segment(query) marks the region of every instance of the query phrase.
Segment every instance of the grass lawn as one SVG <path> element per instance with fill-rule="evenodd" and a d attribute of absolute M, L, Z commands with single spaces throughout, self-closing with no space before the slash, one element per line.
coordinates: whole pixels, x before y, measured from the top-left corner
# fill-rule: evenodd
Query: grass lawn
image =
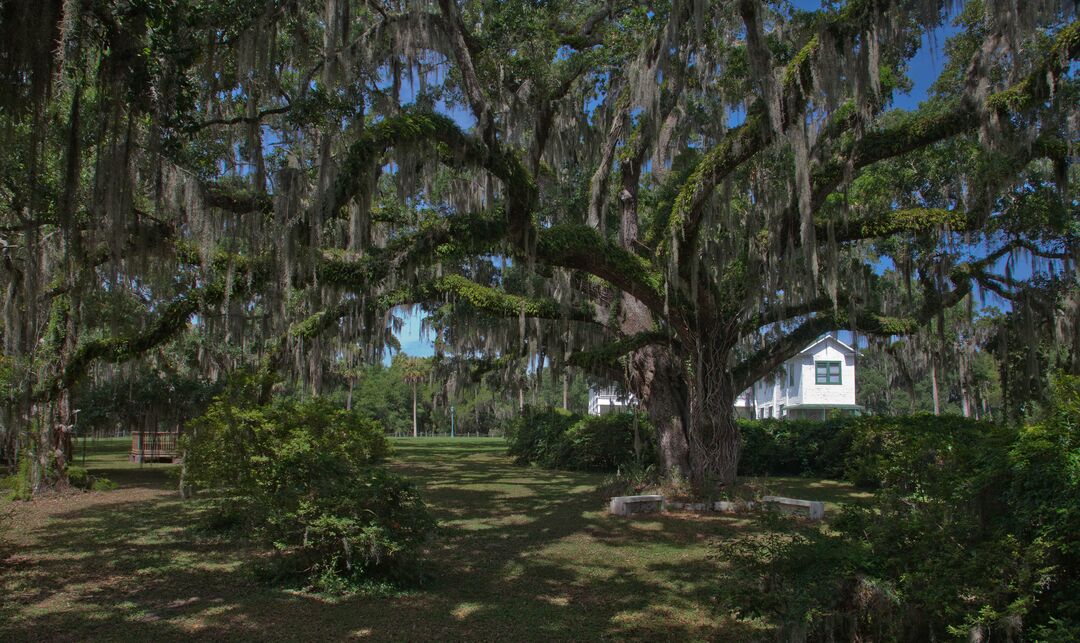
<path fill-rule="evenodd" d="M 507 458 L 501 439 L 396 439 L 392 467 L 416 480 L 440 522 L 440 533 L 428 556 L 433 581 L 418 590 L 393 598 L 355 597 L 334 599 L 262 585 L 253 578 L 248 563 L 259 553 L 239 544 L 213 539 L 197 528 L 200 503 L 177 499 L 169 465 L 126 462 L 127 438 L 88 444 L 86 463 L 91 473 L 107 475 L 122 487 L 108 492 L 76 493 L 14 505 L 15 518 L 5 525 L 6 542 L 0 546 L 0 640 L 185 640 L 199 637 L 220 640 L 542 640 L 593 639 L 758 640 L 772 638 L 768 624 L 727 610 L 718 577 L 726 563 L 715 556 L 715 544 L 723 539 L 756 538 L 762 523 L 753 517 L 681 514 L 624 519 L 607 516 L 606 501 L 595 489 L 601 475 L 550 471 L 516 466 Z M 771 478 L 760 483 L 773 492 L 835 502 L 858 497 L 849 487 L 835 482 Z"/>

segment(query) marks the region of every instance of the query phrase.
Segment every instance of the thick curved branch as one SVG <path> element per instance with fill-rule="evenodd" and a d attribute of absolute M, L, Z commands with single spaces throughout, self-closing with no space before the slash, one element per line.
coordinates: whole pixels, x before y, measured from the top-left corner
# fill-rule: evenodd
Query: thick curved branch
<path fill-rule="evenodd" d="M 668 333 L 660 331 L 646 331 L 618 340 L 593 350 L 582 351 L 576 352 L 569 357 L 567 364 L 589 371 L 604 373 L 610 372 L 620 358 L 650 345 L 669 345 L 672 341 L 672 336 Z"/>
<path fill-rule="evenodd" d="M 536 187 L 530 175 L 515 155 L 487 149 L 482 143 L 466 135 L 450 119 L 440 115 L 408 113 L 376 123 L 351 147 L 342 181 L 339 185 L 331 207 L 338 210 L 365 185 L 364 173 L 373 171 L 377 161 L 390 147 L 434 140 L 446 148 L 444 162 L 458 162 L 487 169 L 507 186 L 504 227 L 494 223 L 484 226 L 480 237 L 491 243 L 496 233 L 516 246 L 520 254 L 533 256 L 542 263 L 583 271 L 602 278 L 642 301 L 654 311 L 664 311 L 665 303 L 662 275 L 642 258 L 604 239 L 595 231 L 583 225 L 564 225 L 538 229 L 531 219 L 536 197 Z M 370 281 L 371 274 L 355 274 L 355 266 L 347 266 L 339 262 L 326 268 L 346 270 L 353 274 L 349 278 Z M 675 315 L 676 330 L 688 338 L 686 322 Z M 399 243 L 393 251 L 381 253 L 379 260 L 408 249 Z M 440 235 L 442 242 L 452 244 L 456 241 L 452 236 Z M 361 261 L 371 268 L 376 260 L 370 259 Z M 466 233 L 468 228 L 458 228 L 458 233 Z M 465 239 L 474 239 L 474 234 L 466 234 Z"/>
<path fill-rule="evenodd" d="M 82 377 L 94 362 L 103 361 L 116 364 L 135 358 L 170 340 L 187 328 L 191 317 L 208 306 L 219 304 L 224 298 L 224 289 L 220 287 L 204 287 L 190 290 L 165 306 L 155 320 L 144 330 L 131 336 L 98 339 L 80 344 L 64 365 L 64 369 L 34 393 L 37 400 L 48 400 L 63 388 L 70 388 Z"/>
<path fill-rule="evenodd" d="M 485 144 L 492 150 L 499 149 L 493 113 L 489 106 L 478 77 L 473 60 L 476 50 L 475 41 L 468 37 L 468 32 L 458 12 L 456 0 L 439 0 L 439 6 L 447 24 L 448 35 L 453 53 L 461 72 L 466 95 Z"/>
<path fill-rule="evenodd" d="M 534 254 L 538 260 L 553 265 L 582 271 L 602 278 L 640 301 L 653 311 L 663 313 L 665 309 L 665 297 L 663 275 L 645 259 L 626 249 L 605 239 L 595 230 L 585 225 L 561 225 L 539 230 Z M 680 336 L 688 340 L 692 335 L 686 320 L 672 306 L 665 317 L 670 319 L 673 327 Z"/>
<path fill-rule="evenodd" d="M 994 205 L 987 190 L 976 190 L 974 202 L 965 209 L 921 208 L 903 208 L 876 215 L 853 219 L 843 222 L 834 222 L 833 239 L 838 242 L 845 242 L 886 237 L 900 232 L 914 233 L 945 228 L 953 232 L 972 231 L 982 226 Z M 1039 157 L 1048 157 L 1056 163 L 1062 160 L 1067 151 L 1064 141 L 1052 136 L 1040 136 L 1031 146 L 1020 150 L 1001 163 L 995 164 L 992 175 L 984 178 L 987 183 L 997 183 L 1005 180 Z M 816 225 L 821 239 L 828 237 L 828 221 L 817 221 Z"/>
<path fill-rule="evenodd" d="M 693 256 L 706 203 L 717 186 L 736 169 L 765 147 L 775 141 L 776 131 L 769 123 L 766 103 L 759 98 L 748 108 L 746 121 L 740 126 L 730 131 L 720 143 L 706 153 L 698 167 L 681 190 L 673 206 L 668 225 L 670 232 L 662 242 L 661 253 L 669 252 L 670 235 L 677 233 L 683 241 L 682 262 Z M 822 50 L 821 39 L 816 35 L 811 37 L 785 67 L 779 88 L 782 113 L 777 118 L 785 126 L 801 116 L 807 101 L 806 88 L 814 87 L 813 64 Z M 864 22 L 872 19 L 875 12 L 888 10 L 889 3 L 872 0 L 861 0 L 848 3 L 842 12 L 824 28 L 838 30 L 856 30 Z M 752 3 L 743 3 L 742 9 L 748 22 L 756 21 L 757 6 Z"/>
<path fill-rule="evenodd" d="M 816 210 L 843 180 L 846 168 L 858 170 L 885 159 L 897 157 L 946 139 L 975 129 L 981 121 L 980 111 L 970 99 L 962 99 L 947 110 L 929 109 L 914 113 L 908 120 L 901 124 L 869 132 L 838 153 L 827 163 L 815 169 L 813 176 L 813 206 Z M 1051 49 L 1040 65 L 1023 80 L 1011 87 L 991 95 L 986 102 L 986 108 L 998 113 L 1006 123 L 1010 116 L 1038 105 L 1054 92 L 1057 80 L 1080 55 L 1080 22 L 1076 22 L 1059 32 Z M 1061 148 L 1045 137 L 1041 137 L 1042 141 L 1031 147 L 1035 153 L 1058 158 Z"/>
<path fill-rule="evenodd" d="M 444 296 L 452 296 L 461 301 L 467 302 L 471 307 L 489 316 L 513 318 L 522 315 L 529 318 L 554 319 L 568 319 L 576 321 L 599 322 L 595 307 L 588 303 L 570 307 L 566 306 L 551 298 L 530 298 L 512 294 L 490 287 L 479 284 L 461 275 L 449 275 L 437 279 L 425 286 L 420 287 L 421 292 L 425 291 Z"/>

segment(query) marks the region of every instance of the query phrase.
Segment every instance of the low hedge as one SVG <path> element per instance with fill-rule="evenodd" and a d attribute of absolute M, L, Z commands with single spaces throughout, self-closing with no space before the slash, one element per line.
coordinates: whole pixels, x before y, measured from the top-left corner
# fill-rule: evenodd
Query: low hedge
<path fill-rule="evenodd" d="M 902 484 L 904 476 L 951 451 L 994 433 L 992 424 L 958 416 L 915 415 L 911 416 L 871 416 L 840 418 L 824 421 L 790 420 L 743 420 L 739 422 L 742 438 L 739 474 L 751 476 L 798 476 L 843 479 L 869 489 Z"/>
<path fill-rule="evenodd" d="M 534 464 L 547 468 L 571 470 L 614 471 L 633 463 L 648 464 L 655 461 L 655 442 L 654 431 L 644 416 L 627 413 L 610 414 L 601 416 L 579 415 L 560 409 L 528 409 L 510 423 L 507 429 L 508 451 L 520 463 Z M 637 437 L 635 446 L 635 421 L 637 425 Z"/>
<path fill-rule="evenodd" d="M 941 451 L 988 433 L 990 424 L 956 416 L 917 415 L 902 417 L 873 416 L 837 418 L 824 421 L 767 419 L 739 421 L 742 440 L 739 474 L 745 476 L 797 476 L 847 480 L 864 487 L 873 488 L 897 484 L 904 471 L 914 469 L 940 455 Z M 637 416 L 639 448 L 634 445 L 634 415 L 628 412 L 601 416 L 582 416 L 560 409 L 528 409 L 507 427 L 509 453 L 520 463 L 529 463 L 547 468 L 571 470 L 613 471 L 635 463 L 646 466 L 657 461 L 655 433 L 645 416 Z"/>
<path fill-rule="evenodd" d="M 825 421 L 764 419 L 760 420 L 739 420 L 742 441 L 739 474 L 751 476 L 796 476 L 837 478 L 843 475 L 847 458 L 852 442 L 852 418 L 839 418 Z"/>

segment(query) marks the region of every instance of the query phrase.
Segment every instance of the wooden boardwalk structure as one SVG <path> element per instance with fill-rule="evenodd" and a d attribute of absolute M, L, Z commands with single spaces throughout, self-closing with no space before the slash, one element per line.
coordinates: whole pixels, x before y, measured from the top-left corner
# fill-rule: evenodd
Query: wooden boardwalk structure
<path fill-rule="evenodd" d="M 131 435 L 132 439 L 130 455 L 130 460 L 134 462 L 174 462 L 179 456 L 177 441 L 179 432 L 133 432 Z"/>

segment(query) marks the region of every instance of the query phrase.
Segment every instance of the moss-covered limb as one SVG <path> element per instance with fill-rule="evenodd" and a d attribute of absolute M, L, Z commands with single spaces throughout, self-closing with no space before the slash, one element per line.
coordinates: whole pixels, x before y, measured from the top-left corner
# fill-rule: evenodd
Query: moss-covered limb
<path fill-rule="evenodd" d="M 916 233 L 946 228 L 954 232 L 974 230 L 983 224 L 993 205 L 989 191 L 977 190 L 973 201 L 966 209 L 916 208 L 903 208 L 842 222 L 834 222 L 833 238 L 839 242 L 844 242 L 885 237 L 897 233 Z M 993 170 L 981 180 L 990 185 L 1008 180 L 1036 158 L 1047 158 L 1056 164 L 1063 161 L 1067 154 L 1067 144 L 1055 136 L 1044 135 L 1038 137 L 1031 146 L 1019 149 L 1001 162 L 995 164 Z M 819 218 L 815 225 L 820 241 L 828 238 L 828 221 Z"/>
<path fill-rule="evenodd" d="M 601 278 L 644 303 L 649 309 L 670 320 L 679 335 L 688 340 L 692 336 L 687 321 L 676 305 L 666 306 L 663 275 L 645 259 L 605 239 L 594 229 L 584 225 L 568 224 L 538 230 L 535 250 L 537 259 L 548 264 L 582 271 Z"/>
<path fill-rule="evenodd" d="M 397 266 L 417 264 L 439 258 L 480 254 L 497 250 L 508 232 L 507 222 L 495 212 L 476 215 L 459 215 L 437 218 L 413 234 L 397 238 L 387 246 L 358 259 L 326 254 L 316 270 L 320 283 L 358 291 L 363 291 L 383 281 Z M 601 237 L 597 231 L 584 225 L 561 225 L 533 231 L 536 235 L 535 258 L 541 263 L 582 271 L 602 278 L 642 301 L 653 310 L 662 311 L 664 307 L 663 277 L 647 260 Z M 518 247 L 518 256 L 522 257 L 526 251 Z"/>
<path fill-rule="evenodd" d="M 568 364 L 590 372 L 601 374 L 610 372 L 614 369 L 619 371 L 619 359 L 646 346 L 670 344 L 672 340 L 671 334 L 663 331 L 649 331 L 640 333 L 615 341 L 593 350 L 581 351 L 576 352 L 569 357 Z"/>
<path fill-rule="evenodd" d="M 566 319 L 583 322 L 602 323 L 594 306 L 588 302 L 569 308 L 551 298 L 530 298 L 512 294 L 490 287 L 479 284 L 461 275 L 447 275 L 424 283 L 400 287 L 385 293 L 378 298 L 378 307 L 385 308 L 415 304 L 435 304 L 450 297 L 466 303 L 476 311 L 488 317 L 503 318 L 516 318 L 521 315 L 530 318 L 559 320 Z"/>
<path fill-rule="evenodd" d="M 779 323 L 806 316 L 819 311 L 828 310 L 834 307 L 832 300 L 827 297 L 818 297 L 818 298 L 784 306 L 777 310 L 753 315 L 740 324 L 740 334 L 745 335 L 760 331 L 764 326 Z M 847 306 L 846 295 L 839 295 L 837 306 Z"/>
<path fill-rule="evenodd" d="M 161 312 L 145 330 L 127 337 L 102 338 L 79 344 L 64 365 L 63 371 L 35 393 L 35 398 L 39 400 L 51 399 L 60 389 L 72 387 L 95 361 L 119 363 L 135 358 L 172 339 L 187 329 L 191 316 L 209 306 L 220 304 L 223 299 L 224 289 L 218 287 L 194 289 L 178 297 L 162 308 Z"/>
<path fill-rule="evenodd" d="M 967 210 L 958 208 L 953 210 L 937 208 L 908 208 L 894 210 L 884 214 L 857 220 L 852 220 L 835 232 L 835 240 L 840 241 L 848 241 L 858 239 L 879 238 L 903 232 L 914 233 L 945 228 L 955 231 L 967 230 L 977 218 L 969 215 Z M 819 230 L 819 234 L 826 235 L 826 228 L 822 225 Z"/>
<path fill-rule="evenodd" d="M 699 166 L 684 185 L 674 203 L 668 222 L 669 233 L 661 240 L 660 254 L 668 253 L 671 234 L 677 232 L 684 241 L 682 256 L 688 260 L 693 254 L 704 207 L 716 186 L 740 166 L 775 139 L 775 133 L 769 125 L 765 102 L 758 100 L 749 107 L 746 123 L 732 131 L 717 145 L 706 153 Z M 821 39 L 815 35 L 810 37 L 786 66 L 782 75 L 780 121 L 785 124 L 800 118 L 807 102 L 807 90 L 814 86 L 813 75 L 814 64 L 821 51 Z M 854 0 L 847 3 L 836 16 L 831 16 L 821 29 L 847 33 L 858 30 L 873 19 L 876 13 L 887 11 L 892 3 L 876 0 Z M 741 8 L 746 20 L 751 21 L 758 8 L 754 2 L 743 2 Z M 844 109 L 845 119 L 854 112 L 850 109 Z"/>
<path fill-rule="evenodd" d="M 729 132 L 719 144 L 707 152 L 681 189 L 674 202 L 668 221 L 668 233 L 660 239 L 659 253 L 664 256 L 670 252 L 671 231 L 678 231 L 684 241 L 685 255 L 692 254 L 706 203 L 717 185 L 771 141 L 773 136 L 771 129 L 767 127 L 761 106 L 759 104 L 743 124 Z"/>
<path fill-rule="evenodd" d="M 1071 64 L 1080 54 L 1080 21 L 1075 21 L 1058 32 L 1047 55 L 1041 62 L 1023 81 L 1008 89 L 993 95 L 987 101 L 987 109 L 1005 112 L 1020 112 L 1031 108 L 1052 97 L 1056 80 L 1066 73 Z"/>
<path fill-rule="evenodd" d="M 806 321 L 774 343 L 754 352 L 730 370 L 733 388 L 740 393 L 750 387 L 755 382 L 775 370 L 788 359 L 795 355 L 824 333 L 837 328 L 836 319 L 830 315 L 820 315 Z"/>
<path fill-rule="evenodd" d="M 188 290 L 160 308 L 160 312 L 144 330 L 129 336 L 101 338 L 80 343 L 63 366 L 63 370 L 42 385 L 34 394 L 35 400 L 51 400 L 60 390 L 72 387 L 95 361 L 120 363 L 136 358 L 174 338 L 187 329 L 191 316 L 220 305 L 225 301 L 227 289 L 223 277 L 214 281 Z M 247 295 L 262 284 L 262 278 L 269 275 L 268 271 L 253 267 L 248 279 L 232 279 L 231 297 Z"/>
<path fill-rule="evenodd" d="M 977 117 L 973 105 L 959 101 L 954 108 L 942 111 L 933 111 L 925 114 L 915 113 L 901 124 L 866 133 L 853 147 L 833 157 L 827 162 L 815 168 L 812 178 L 812 202 L 815 207 L 820 206 L 826 198 L 843 180 L 848 159 L 857 170 L 882 160 L 906 154 L 971 129 L 977 125 Z"/>
<path fill-rule="evenodd" d="M 934 143 L 975 129 L 979 123 L 979 112 L 970 100 L 959 100 L 946 109 L 935 108 L 913 114 L 900 124 L 867 133 L 827 163 L 817 168 L 813 176 L 813 203 L 817 208 L 841 182 L 848 162 L 857 170 L 882 160 L 903 155 Z M 1041 63 L 1023 80 L 1009 88 L 991 95 L 986 102 L 987 108 L 1002 114 L 1006 123 L 1009 116 L 1042 104 L 1054 91 L 1053 84 L 1068 68 L 1072 62 L 1080 58 L 1080 22 L 1075 22 L 1057 34 L 1053 45 Z M 1058 156 L 1061 148 L 1047 138 L 1040 146 L 1034 147 L 1037 153 Z"/>
<path fill-rule="evenodd" d="M 395 237 L 384 247 L 371 249 L 361 257 L 349 256 L 341 253 L 325 252 L 315 270 L 320 283 L 358 292 L 367 292 L 373 284 L 379 284 L 404 266 L 417 265 L 460 257 L 475 256 L 499 251 L 507 229 L 506 221 L 499 212 L 473 214 L 458 214 L 448 217 L 436 216 L 425 222 L 415 232 Z"/>
<path fill-rule="evenodd" d="M 497 289 L 481 285 L 461 275 L 448 275 L 432 281 L 428 287 L 431 291 L 444 295 L 452 295 L 462 301 L 466 302 L 475 309 L 489 316 L 513 318 L 522 315 L 532 318 L 553 319 L 569 319 L 578 321 L 597 322 L 596 308 L 590 303 L 568 308 L 551 298 L 529 298 L 507 293 Z"/>
<path fill-rule="evenodd" d="M 249 188 L 240 188 L 219 184 L 203 184 L 202 189 L 203 201 L 207 206 L 239 214 L 258 213 L 270 216 L 273 212 L 273 198 L 265 193 L 259 193 Z"/>
<path fill-rule="evenodd" d="M 506 185 L 507 199 L 515 213 L 530 212 L 535 204 L 537 191 L 534 179 L 517 156 L 498 147 L 493 148 L 466 134 L 451 118 L 431 112 L 407 111 L 397 116 L 388 118 L 368 126 L 361 137 L 349 147 L 331 199 L 326 205 L 328 214 L 335 215 L 354 197 L 370 187 L 370 182 L 387 151 L 395 147 L 428 144 L 434 145 L 442 162 L 452 166 L 466 166 L 483 168 L 501 180 Z"/>
<path fill-rule="evenodd" d="M 206 258 L 206 265 L 211 269 L 217 272 L 224 273 L 231 270 L 234 280 L 250 280 L 261 282 L 273 277 L 274 263 L 274 258 L 270 253 L 266 252 L 255 255 L 232 252 L 223 249 L 213 251 Z M 175 243 L 174 253 L 178 262 L 194 267 L 200 267 L 204 265 L 204 255 L 197 245 L 188 241 Z"/>

